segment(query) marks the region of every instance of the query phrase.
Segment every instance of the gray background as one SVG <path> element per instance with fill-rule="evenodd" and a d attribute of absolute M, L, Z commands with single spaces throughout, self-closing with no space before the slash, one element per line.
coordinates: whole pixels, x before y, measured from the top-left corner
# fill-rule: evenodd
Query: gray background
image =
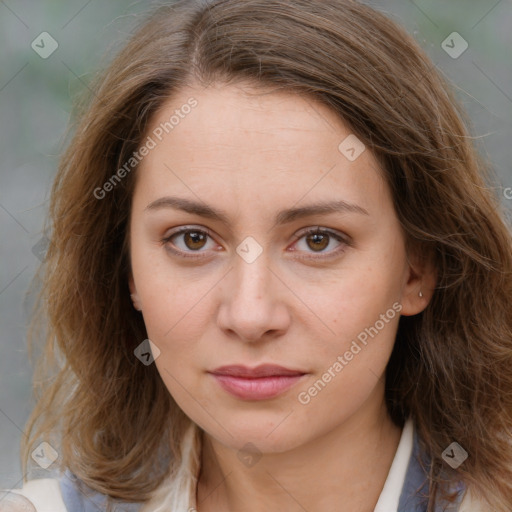
<path fill-rule="evenodd" d="M 22 477 L 18 451 L 24 425 L 33 405 L 31 395 L 31 371 L 26 352 L 26 332 L 28 301 L 25 294 L 43 253 L 42 230 L 51 183 L 55 174 L 59 156 L 69 138 L 66 131 L 73 100 L 88 84 L 93 74 L 101 67 L 105 66 L 130 35 L 138 14 L 146 12 L 157 3 L 88 0 L 59 1 L 55 0 L 0 0 L 0 131 L 0 327 L 0 488 L 20 487 Z M 459 97 L 474 123 L 473 134 L 480 150 L 492 163 L 496 173 L 496 194 L 500 196 L 508 219 L 512 219 L 512 94 L 512 0 L 386 0 L 367 3 L 385 12 L 409 31 L 453 84 Z M 58 43 L 58 49 L 44 60 L 31 47 L 31 43 L 43 32 L 48 32 Z M 440 45 L 455 30 L 468 42 L 469 48 L 455 60 Z"/>

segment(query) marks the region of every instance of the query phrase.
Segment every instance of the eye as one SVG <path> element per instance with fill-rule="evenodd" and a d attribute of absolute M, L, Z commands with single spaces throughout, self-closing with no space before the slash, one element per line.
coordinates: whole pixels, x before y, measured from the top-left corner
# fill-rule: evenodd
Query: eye
<path fill-rule="evenodd" d="M 320 253 L 318 256 L 314 255 L 300 256 L 300 258 L 308 259 L 323 258 L 336 256 L 343 252 L 350 243 L 345 237 L 333 231 L 317 227 L 315 228 L 310 228 L 300 234 L 294 246 L 298 246 L 299 250 L 307 252 Z M 334 250 L 325 251 L 332 243 L 334 240 L 336 242 Z M 293 253 L 298 249 L 292 249 Z"/>
<path fill-rule="evenodd" d="M 316 227 L 302 231 L 296 239 L 293 249 L 290 249 L 291 252 L 309 252 L 310 254 L 306 256 L 296 256 L 300 259 L 308 259 L 329 258 L 337 256 L 343 252 L 350 243 L 349 238 L 330 230 Z M 201 229 L 188 226 L 183 226 L 174 231 L 160 241 L 165 245 L 167 250 L 178 256 L 186 258 L 203 258 L 208 249 L 213 250 L 218 247 L 213 241 L 210 231 L 207 229 Z M 333 245 L 333 240 L 335 243 L 335 248 L 329 251 L 325 251 L 328 247 Z M 212 245 L 208 246 L 209 240 Z"/>
<path fill-rule="evenodd" d="M 203 251 L 200 249 L 207 248 L 208 238 L 211 242 L 211 236 L 209 231 L 204 229 L 193 228 L 189 226 L 184 226 L 173 232 L 169 235 L 162 239 L 162 242 L 170 252 L 184 257 L 193 258 L 203 257 Z M 196 255 L 189 253 L 195 253 L 193 252 L 200 253 Z M 217 245 L 212 242 L 213 246 Z"/>

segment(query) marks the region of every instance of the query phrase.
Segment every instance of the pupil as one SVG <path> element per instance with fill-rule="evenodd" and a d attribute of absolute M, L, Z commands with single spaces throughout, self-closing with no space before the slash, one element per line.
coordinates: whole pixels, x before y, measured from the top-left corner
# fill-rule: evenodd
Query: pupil
<path fill-rule="evenodd" d="M 314 247 L 311 248 L 320 249 L 324 249 L 327 245 L 328 235 L 322 234 L 311 234 L 313 235 L 309 235 L 313 238 L 314 242 Z"/>
<path fill-rule="evenodd" d="M 205 241 L 204 240 L 204 236 L 202 233 L 194 232 L 189 232 L 184 235 L 186 235 L 186 239 L 187 247 L 189 244 L 187 243 L 191 240 L 193 247 L 188 247 L 191 248 L 198 248 L 202 247 L 201 242 Z M 196 244 L 199 243 L 199 247 L 193 245 Z"/>

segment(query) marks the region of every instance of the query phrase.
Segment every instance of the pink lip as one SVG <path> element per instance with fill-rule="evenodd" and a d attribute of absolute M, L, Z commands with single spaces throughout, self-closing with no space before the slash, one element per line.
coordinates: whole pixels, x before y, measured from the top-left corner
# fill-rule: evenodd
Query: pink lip
<path fill-rule="evenodd" d="M 224 390 L 239 398 L 250 400 L 262 400 L 272 398 L 284 392 L 292 386 L 306 374 L 299 370 L 293 370 L 275 365 L 261 365 L 253 369 L 238 365 L 231 365 L 218 368 L 211 373 Z"/>
<path fill-rule="evenodd" d="M 227 365 L 218 368 L 209 373 L 238 377 L 253 378 L 275 376 L 291 376 L 302 375 L 306 373 L 304 371 L 286 368 L 278 365 L 270 364 L 263 364 L 254 368 L 250 368 L 242 365 Z"/>

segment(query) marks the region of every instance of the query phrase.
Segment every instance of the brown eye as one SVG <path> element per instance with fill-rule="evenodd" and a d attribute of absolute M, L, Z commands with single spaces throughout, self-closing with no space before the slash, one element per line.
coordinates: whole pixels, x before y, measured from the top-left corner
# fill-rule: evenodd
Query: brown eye
<path fill-rule="evenodd" d="M 187 227 L 182 227 L 161 240 L 167 250 L 176 255 L 192 258 L 196 257 L 197 258 L 207 256 L 209 252 L 208 249 L 214 249 L 216 244 L 208 231 L 204 230 Z M 211 246 L 207 246 L 209 242 Z"/>
<path fill-rule="evenodd" d="M 351 246 L 350 238 L 328 229 L 322 229 L 318 227 L 305 230 L 298 237 L 293 247 L 292 251 L 296 253 L 296 257 L 300 259 L 314 259 L 336 257 L 340 256 L 347 247 Z"/>
<path fill-rule="evenodd" d="M 307 242 L 308 246 L 315 251 L 321 251 L 325 249 L 329 245 L 330 235 L 323 233 L 312 233 L 306 237 Z"/>
<path fill-rule="evenodd" d="M 204 247 L 205 243 L 206 243 L 207 235 L 201 232 L 197 231 L 188 231 L 184 233 L 183 240 L 187 248 L 194 250 L 200 249 Z"/>

